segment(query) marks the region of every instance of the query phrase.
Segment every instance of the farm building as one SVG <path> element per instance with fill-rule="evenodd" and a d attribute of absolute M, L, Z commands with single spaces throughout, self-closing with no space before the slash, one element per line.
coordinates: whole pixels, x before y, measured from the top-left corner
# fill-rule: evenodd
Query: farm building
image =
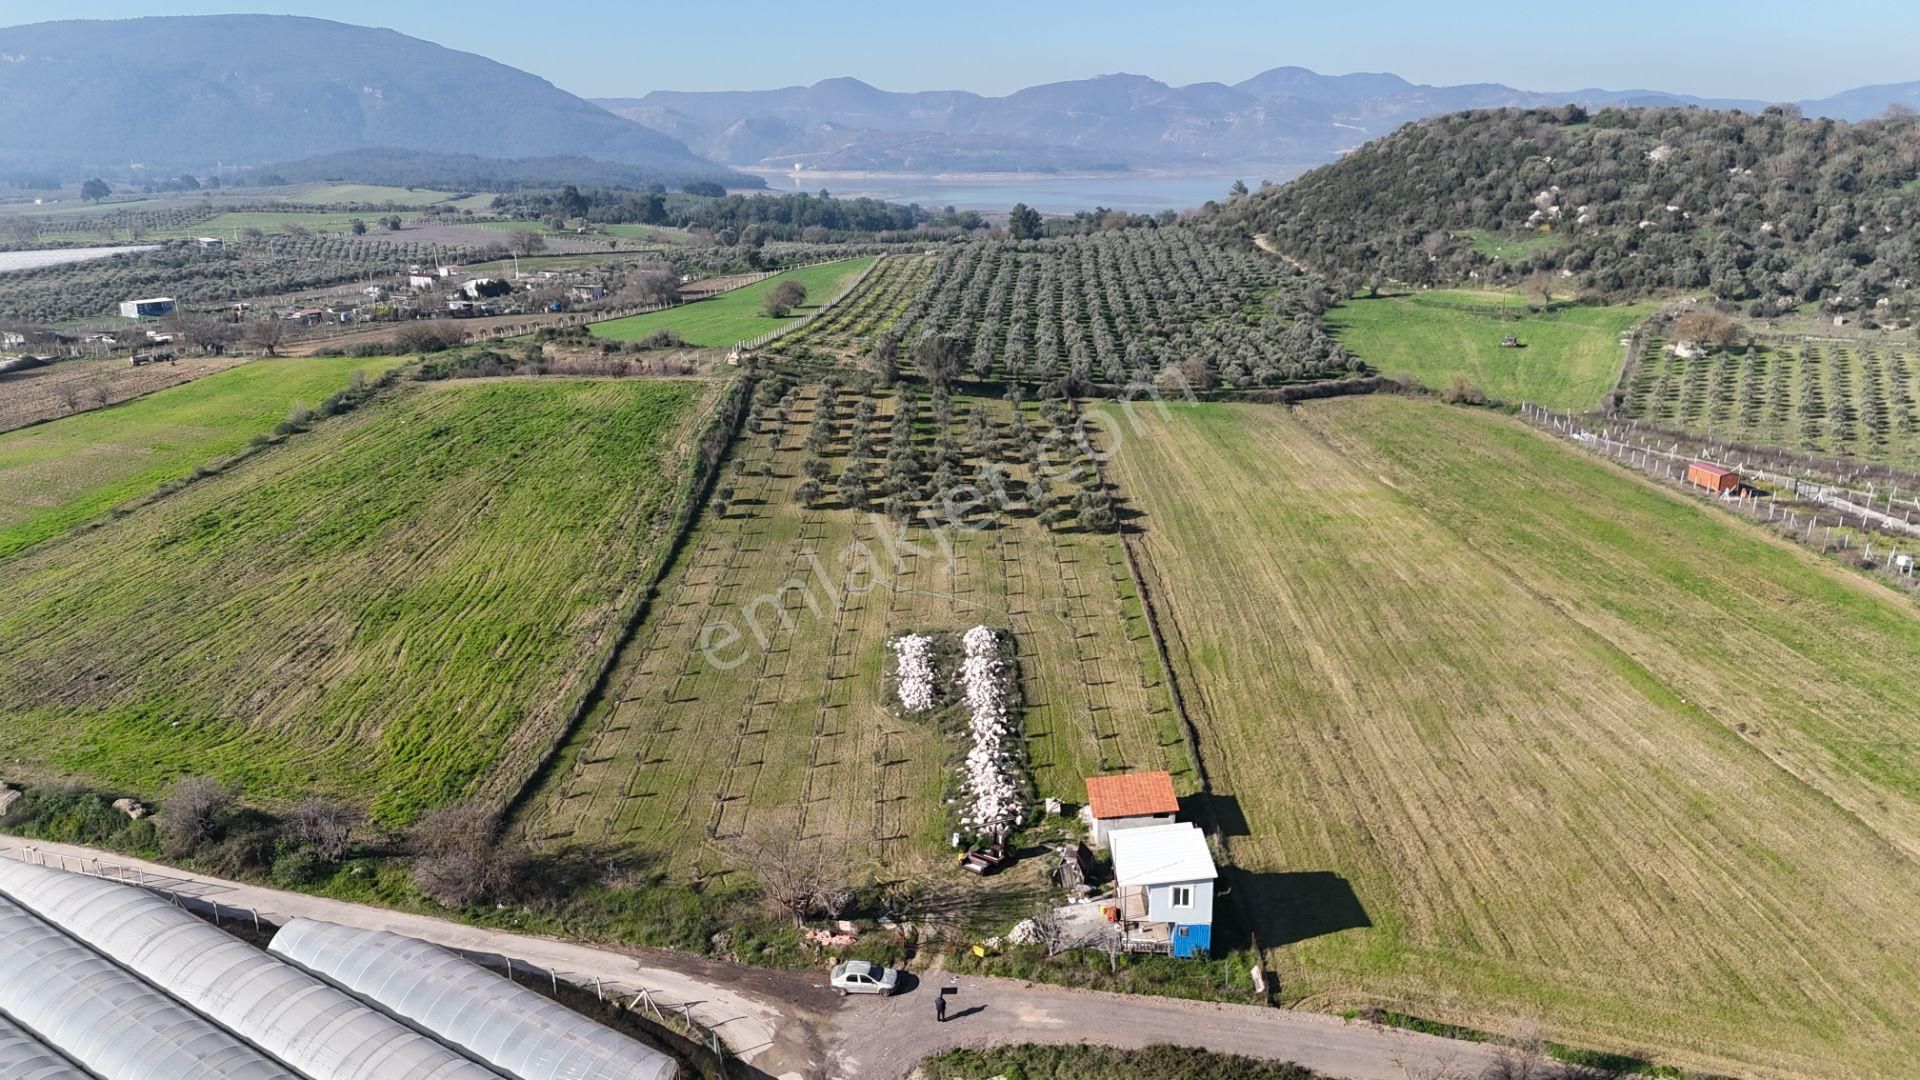
<path fill-rule="evenodd" d="M 224 245 L 222 239 L 217 237 L 203 236 L 196 238 L 196 242 L 200 248 L 208 250 L 218 250 L 222 249 Z"/>
<path fill-rule="evenodd" d="M 1086 780 L 1087 802 L 1085 817 L 1090 828 L 1092 847 L 1106 848 L 1110 833 L 1119 830 L 1163 825 L 1172 822 L 1179 808 L 1170 775 L 1166 770 L 1091 777 Z"/>
<path fill-rule="evenodd" d="M 174 313 L 176 305 L 175 299 L 162 297 L 122 301 L 118 307 L 120 316 L 127 318 L 159 318 L 168 316 Z"/>
<path fill-rule="evenodd" d="M 598 301 L 604 297 L 605 291 L 603 286 L 596 284 L 589 285 L 576 285 L 571 288 L 570 292 L 573 299 L 577 301 L 586 302 Z"/>
<path fill-rule="evenodd" d="M 1742 479 L 1738 473 L 1730 469 L 1702 461 L 1689 462 L 1686 473 L 1687 482 L 1718 494 L 1722 494 L 1735 491 L 1741 486 Z"/>
<path fill-rule="evenodd" d="M 613 1031 L 460 958 L 406 938 L 347 941 L 309 933 L 298 964 L 278 948 L 293 926 L 282 930 L 266 953 L 141 888 L 31 864 L 0 859 L 0 1075 L 55 1078 L 100 1076 L 158 1080 L 210 1076 L 260 1080 L 479 1080 L 568 1078 L 670 1080 L 680 1072 L 675 1058 Z M 415 980 L 365 991 L 353 977 L 382 964 L 405 963 Z M 484 1019 L 457 1029 L 444 1021 L 449 1016 Z M 431 958 L 404 951 L 410 945 L 432 952 Z"/>
<path fill-rule="evenodd" d="M 1116 831 L 1109 836 L 1118 893 L 1118 917 L 1128 950 L 1169 953 L 1177 957 L 1208 957 L 1210 950 L 1214 882 L 1218 875 L 1203 833 L 1193 823 L 1173 823 Z"/>

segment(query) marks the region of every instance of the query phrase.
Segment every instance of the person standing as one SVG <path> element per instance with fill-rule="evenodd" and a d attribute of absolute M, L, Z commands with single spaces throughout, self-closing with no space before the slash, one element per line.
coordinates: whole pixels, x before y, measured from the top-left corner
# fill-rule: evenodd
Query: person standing
<path fill-rule="evenodd" d="M 935 1010 L 937 1023 L 942 1023 L 946 1022 L 947 1006 L 946 997 L 944 993 L 936 993 L 936 999 Z"/>

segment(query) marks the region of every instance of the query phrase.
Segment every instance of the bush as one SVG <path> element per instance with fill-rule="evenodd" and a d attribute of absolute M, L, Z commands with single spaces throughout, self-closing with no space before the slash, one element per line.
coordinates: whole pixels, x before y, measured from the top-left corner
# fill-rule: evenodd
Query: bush
<path fill-rule="evenodd" d="M 274 883 L 290 889 L 314 883 L 331 873 L 332 867 L 328 860 L 324 859 L 312 847 L 301 846 L 282 851 L 273 861 L 270 876 Z"/>
<path fill-rule="evenodd" d="M 176 783 L 163 803 L 159 821 L 159 831 L 163 849 L 168 856 L 177 858 L 194 854 L 221 838 L 226 818 L 235 806 L 237 794 L 232 788 L 210 777 L 187 777 Z"/>
<path fill-rule="evenodd" d="M 1294 1063 L 1277 1063 L 1199 1049 L 1161 1045 L 1132 1050 L 1090 1046 L 1044 1046 L 1025 1044 L 983 1050 L 958 1049 L 923 1060 L 922 1069 L 931 1080 L 978 1080 L 998 1076 L 1011 1080 L 1315 1080 L 1317 1073 Z"/>

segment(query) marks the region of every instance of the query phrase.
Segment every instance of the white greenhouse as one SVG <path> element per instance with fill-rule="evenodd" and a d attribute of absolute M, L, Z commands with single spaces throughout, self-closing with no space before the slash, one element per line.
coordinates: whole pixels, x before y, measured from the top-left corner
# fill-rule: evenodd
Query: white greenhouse
<path fill-rule="evenodd" d="M 295 919 L 262 951 L 141 888 L 0 858 L 0 1080 L 612 1080 L 673 1080 L 680 1072 L 676 1059 L 435 947 L 396 935 Z"/>
<path fill-rule="evenodd" d="M 520 1080 L 669 1080 L 679 1073 L 676 1059 L 612 1030 L 439 947 L 400 935 L 295 918 L 274 935 L 270 950 L 479 1057 Z"/>
<path fill-rule="evenodd" d="M 92 1080 L 87 1074 L 62 1055 L 48 1047 L 28 1032 L 0 1016 L 0 1076 L 12 1080 Z"/>
<path fill-rule="evenodd" d="M 243 942 L 149 892 L 106 880 L 0 859 L 0 892 L 121 966 L 313 1080 L 499 1080 L 499 1074 L 412 1029 L 316 977 Z"/>
<path fill-rule="evenodd" d="M 0 1012 L 97 1076 L 111 1080 L 187 1080 L 191 1078 L 231 1078 L 235 1080 L 299 1080 L 298 1076 L 239 1039 L 13 902 L 0 899 Z"/>

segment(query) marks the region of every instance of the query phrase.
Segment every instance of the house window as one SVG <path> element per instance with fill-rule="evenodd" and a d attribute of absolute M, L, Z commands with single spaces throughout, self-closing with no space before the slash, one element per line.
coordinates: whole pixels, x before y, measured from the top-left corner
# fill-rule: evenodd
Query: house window
<path fill-rule="evenodd" d="M 1193 906 L 1193 892 L 1191 886 L 1175 886 L 1170 889 L 1171 895 L 1170 902 L 1173 907 L 1188 908 Z"/>

